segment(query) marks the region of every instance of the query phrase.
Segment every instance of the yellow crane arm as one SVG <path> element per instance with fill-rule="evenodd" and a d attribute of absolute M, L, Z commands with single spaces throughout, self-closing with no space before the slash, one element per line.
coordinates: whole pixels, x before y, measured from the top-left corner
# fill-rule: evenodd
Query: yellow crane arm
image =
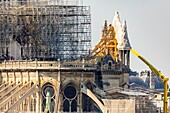
<path fill-rule="evenodd" d="M 151 64 L 144 58 L 138 53 L 133 49 L 129 50 L 137 57 L 145 63 L 155 74 L 161 78 L 164 84 L 164 110 L 163 108 L 164 112 L 165 113 L 167 113 L 168 97 L 167 99 L 168 95 L 168 80 L 170 79 L 166 78 L 165 77 L 160 71 L 159 71 Z"/>

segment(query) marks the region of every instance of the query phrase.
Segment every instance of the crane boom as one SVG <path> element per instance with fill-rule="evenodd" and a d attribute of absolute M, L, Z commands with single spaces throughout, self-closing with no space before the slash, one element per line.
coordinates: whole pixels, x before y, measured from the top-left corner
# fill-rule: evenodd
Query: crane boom
<path fill-rule="evenodd" d="M 133 49 L 129 50 L 137 57 L 145 63 L 156 75 L 160 77 L 164 84 L 164 101 L 163 99 L 164 103 L 163 108 L 164 113 L 167 113 L 168 97 L 167 99 L 168 95 L 168 80 L 170 79 L 166 78 L 165 77 L 160 71 L 159 71 L 151 64 L 144 58 L 138 53 Z"/>

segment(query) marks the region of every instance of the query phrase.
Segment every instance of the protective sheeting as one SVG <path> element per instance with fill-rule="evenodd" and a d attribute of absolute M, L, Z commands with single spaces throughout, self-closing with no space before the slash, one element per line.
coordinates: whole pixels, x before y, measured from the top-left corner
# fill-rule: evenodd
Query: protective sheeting
<path fill-rule="evenodd" d="M 122 100 L 114 99 L 102 99 L 102 101 L 103 101 L 105 106 L 107 110 L 106 109 L 107 113 L 135 113 L 135 100 L 130 100 L 120 99 Z"/>

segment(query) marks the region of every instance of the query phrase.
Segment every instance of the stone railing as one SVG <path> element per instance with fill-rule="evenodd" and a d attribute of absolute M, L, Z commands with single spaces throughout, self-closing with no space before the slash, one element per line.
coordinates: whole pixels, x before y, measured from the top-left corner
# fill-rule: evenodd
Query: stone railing
<path fill-rule="evenodd" d="M 22 61 L 16 61 L 10 60 L 12 61 L 5 61 L 0 64 L 0 69 L 59 69 L 59 62 L 44 61 L 26 61 L 28 60 Z"/>
<path fill-rule="evenodd" d="M 94 70 L 96 66 L 95 67 L 95 63 L 87 61 L 35 61 L 37 60 L 33 61 L 24 60 L 20 61 L 18 60 L 16 61 L 13 60 L 9 61 L 5 61 L 1 63 L 0 64 L 0 68 L 1 70 L 6 69 L 6 70 L 11 69 L 21 69 L 19 70 L 26 69 L 36 69 L 40 70 L 51 69 L 51 70 L 56 69 L 56 70 L 63 69 L 90 69 Z"/>

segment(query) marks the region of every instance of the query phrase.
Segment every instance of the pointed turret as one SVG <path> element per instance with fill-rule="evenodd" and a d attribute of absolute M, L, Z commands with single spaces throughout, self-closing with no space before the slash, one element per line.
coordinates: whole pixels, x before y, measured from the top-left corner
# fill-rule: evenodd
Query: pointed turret
<path fill-rule="evenodd" d="M 112 23 L 112 25 L 116 28 L 121 27 L 121 23 L 119 15 L 119 12 L 115 12 L 114 17 Z"/>
<path fill-rule="evenodd" d="M 122 21 L 124 22 L 122 24 L 120 20 L 119 13 L 117 12 L 115 12 L 114 18 L 112 24 L 114 26 L 116 33 L 116 38 L 118 42 L 118 46 L 117 46 L 119 53 L 118 51 L 119 55 L 119 61 L 120 59 L 122 63 L 128 66 L 130 66 L 130 51 L 131 47 L 128 37 L 127 28 L 126 21 Z"/>
<path fill-rule="evenodd" d="M 121 42 L 122 30 L 122 25 L 120 19 L 118 11 L 117 13 L 116 11 L 113 19 L 112 24 L 112 25 L 114 28 L 116 32 L 116 38 L 118 42 L 118 47 L 117 45 L 119 51 L 119 46 Z"/>
<path fill-rule="evenodd" d="M 128 36 L 127 29 L 126 21 L 124 20 L 122 24 L 122 31 L 121 42 L 122 43 L 118 44 L 118 49 L 123 50 L 130 50 L 131 48 L 131 47 Z"/>
<path fill-rule="evenodd" d="M 107 34 L 108 30 L 107 21 L 105 19 L 104 27 L 102 31 L 102 37 Z"/>

